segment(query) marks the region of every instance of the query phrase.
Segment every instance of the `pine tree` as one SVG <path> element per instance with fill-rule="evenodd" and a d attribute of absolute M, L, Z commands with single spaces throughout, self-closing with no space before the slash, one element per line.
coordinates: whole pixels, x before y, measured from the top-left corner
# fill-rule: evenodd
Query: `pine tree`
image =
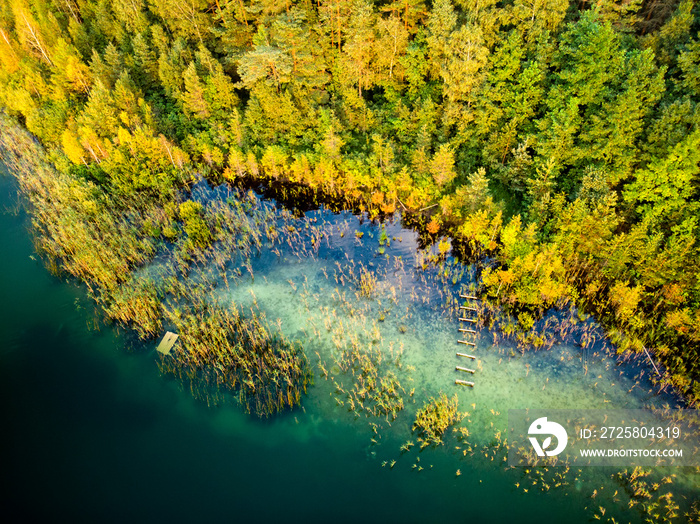
<path fill-rule="evenodd" d="M 182 100 L 183 108 L 186 114 L 190 114 L 199 119 L 207 119 L 210 115 L 209 108 L 204 96 L 204 86 L 199 77 L 194 62 L 191 62 L 185 71 L 183 76 L 184 86 L 184 90 L 182 94 Z"/>
<path fill-rule="evenodd" d="M 390 3 L 382 8 L 383 11 L 392 13 L 392 15 L 400 20 L 403 26 L 405 31 L 411 34 L 416 32 L 418 26 L 418 22 L 424 18 L 427 12 L 424 0 L 392 0 Z"/>
<path fill-rule="evenodd" d="M 343 57 L 342 62 L 349 81 L 357 86 L 358 96 L 362 96 L 362 90 L 370 88 L 374 84 L 375 78 L 373 67 L 376 60 L 376 48 L 375 17 L 372 5 L 362 0 L 357 0 L 353 5 L 353 13 L 350 19 L 350 25 L 347 32 L 346 41 L 343 47 Z"/>
<path fill-rule="evenodd" d="M 267 31 L 261 26 L 254 40 L 254 49 L 243 55 L 239 61 L 238 70 L 242 85 L 249 88 L 261 80 L 265 80 L 268 84 L 276 86 L 278 90 L 281 84 L 289 82 L 294 64 L 292 58 L 283 50 L 270 44 Z"/>
<path fill-rule="evenodd" d="M 292 64 L 291 76 L 294 83 L 313 88 L 319 87 L 327 83 L 329 79 L 326 69 L 325 59 L 319 47 L 317 35 L 311 30 L 307 12 L 301 8 L 295 7 L 288 12 L 276 17 L 271 30 L 271 41 L 274 46 L 282 50 L 291 58 Z"/>

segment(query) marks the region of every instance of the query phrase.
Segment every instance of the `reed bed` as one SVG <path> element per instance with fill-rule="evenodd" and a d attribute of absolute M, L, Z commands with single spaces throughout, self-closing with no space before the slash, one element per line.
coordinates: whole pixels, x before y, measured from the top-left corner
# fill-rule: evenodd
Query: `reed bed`
<path fill-rule="evenodd" d="M 244 316 L 235 309 L 227 309 L 203 303 L 188 307 L 166 309 L 167 319 L 173 323 L 180 334 L 181 343 L 171 356 L 161 358 L 160 365 L 162 372 L 174 374 L 182 380 L 190 382 L 192 391 L 201 391 L 201 382 L 215 391 L 227 390 L 234 393 L 246 412 L 263 418 L 298 405 L 312 380 L 312 375 L 301 346 L 288 340 L 278 332 L 271 329 L 261 316 L 254 315 Z"/>
<path fill-rule="evenodd" d="M 437 398 L 432 397 L 417 411 L 412 430 L 417 431 L 418 435 L 417 439 L 421 444 L 421 449 L 431 445 L 435 446 L 443 444 L 442 438 L 445 432 L 449 427 L 462 421 L 466 414 L 458 412 L 458 398 L 456 394 L 451 398 L 448 398 L 446 394 L 441 392 Z"/>

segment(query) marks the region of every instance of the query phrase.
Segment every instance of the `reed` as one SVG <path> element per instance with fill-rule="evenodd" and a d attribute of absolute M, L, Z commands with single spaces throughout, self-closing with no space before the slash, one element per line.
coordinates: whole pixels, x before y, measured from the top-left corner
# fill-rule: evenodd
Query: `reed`
<path fill-rule="evenodd" d="M 449 427 L 462 421 L 466 414 L 458 412 L 458 398 L 456 394 L 451 398 L 448 398 L 446 394 L 441 392 L 437 398 L 431 397 L 416 414 L 412 430 L 418 433 L 418 439 L 422 448 L 432 445 L 436 446 L 443 443 L 442 438 L 445 432 Z"/>
<path fill-rule="evenodd" d="M 299 345 L 291 342 L 278 332 L 273 331 L 262 318 L 255 314 L 245 317 L 235 309 L 231 310 L 203 303 L 187 305 L 177 309 L 166 308 L 167 319 L 176 326 L 180 336 L 181 344 L 175 348 L 173 358 L 162 357 L 160 364 L 163 371 L 186 379 L 192 390 L 198 392 L 197 396 L 208 398 L 210 391 L 229 391 L 235 394 L 246 412 L 265 417 L 299 405 L 302 397 L 313 378 L 305 356 Z"/>

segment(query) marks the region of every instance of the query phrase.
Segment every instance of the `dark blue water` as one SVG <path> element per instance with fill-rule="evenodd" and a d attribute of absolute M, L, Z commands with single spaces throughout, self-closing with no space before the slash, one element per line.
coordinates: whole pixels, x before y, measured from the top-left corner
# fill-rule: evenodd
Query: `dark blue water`
<path fill-rule="evenodd" d="M 366 426 L 354 426 L 339 418 L 323 418 L 298 411 L 263 423 L 241 414 L 235 406 L 212 408 L 194 399 L 173 380 L 159 375 L 153 348 L 132 343 L 129 335 L 102 324 L 82 286 L 50 275 L 34 253 L 27 215 L 19 208 L 13 179 L 0 175 L 0 298 L 0 391 L 3 440 L 0 463 L 2 474 L 1 508 L 13 521 L 120 522 L 130 521 L 321 522 L 589 522 L 588 502 L 569 493 L 524 493 L 512 485 L 520 477 L 497 466 L 457 461 L 463 475 L 454 476 L 455 457 L 447 451 L 421 453 L 424 462 L 436 466 L 418 474 L 411 470 L 410 461 L 400 461 L 394 469 L 379 466 L 378 454 L 367 447 Z"/>

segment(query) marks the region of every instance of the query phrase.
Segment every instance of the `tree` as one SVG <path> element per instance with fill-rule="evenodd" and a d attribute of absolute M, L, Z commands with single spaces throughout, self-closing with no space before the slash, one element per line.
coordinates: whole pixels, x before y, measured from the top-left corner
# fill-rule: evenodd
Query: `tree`
<path fill-rule="evenodd" d="M 552 33 L 556 32 L 564 19 L 568 8 L 569 0 L 515 0 L 511 10 L 512 19 L 516 26 L 523 36 L 524 41 L 529 42 L 534 42 L 546 31 Z"/>
<path fill-rule="evenodd" d="M 270 44 L 267 32 L 261 25 L 253 41 L 254 49 L 243 55 L 239 61 L 238 70 L 242 85 L 249 88 L 261 80 L 265 80 L 268 84 L 275 85 L 278 90 L 281 84 L 289 82 L 294 65 L 292 58 L 283 50 Z"/>
<path fill-rule="evenodd" d="M 691 28 L 694 22 L 695 18 L 692 12 L 694 5 L 694 0 L 682 0 L 677 8 L 659 30 L 649 34 L 642 41 L 643 45 L 653 51 L 659 63 L 668 67 L 673 68 L 678 56 L 679 51 L 683 49 L 683 45 L 687 43 L 691 40 Z M 675 2 L 668 2 L 667 7 L 675 6 Z"/>
<path fill-rule="evenodd" d="M 145 0 L 112 0 L 111 5 L 116 19 L 120 22 L 124 24 L 126 31 L 130 34 L 139 34 L 148 29 L 148 17 Z M 64 0 L 69 5 L 73 0 Z"/>
<path fill-rule="evenodd" d="M 510 18 L 507 8 L 498 7 L 498 0 L 458 0 L 457 2 L 464 10 L 469 22 L 479 26 L 481 29 L 484 41 L 490 49 L 503 37 L 498 33 L 501 26 L 509 22 Z"/>
<path fill-rule="evenodd" d="M 66 97 L 72 92 L 85 95 L 89 92 L 92 81 L 90 70 L 83 62 L 77 50 L 63 39 L 58 39 L 57 43 L 52 49 L 53 61 L 55 65 L 51 79 L 57 91 L 64 92 Z"/>
<path fill-rule="evenodd" d="M 618 30 L 626 32 L 630 32 L 637 23 L 641 21 L 641 18 L 637 16 L 637 12 L 641 9 L 643 0 L 587 0 L 586 3 L 591 5 L 592 9 L 596 10 L 601 21 L 605 22 L 609 22 Z"/>
<path fill-rule="evenodd" d="M 624 194 L 625 200 L 634 205 L 636 210 L 644 219 L 653 223 L 665 225 L 667 231 L 673 226 L 681 223 L 685 218 L 697 216 L 700 209 L 700 145 L 700 131 L 696 130 L 671 149 L 665 157 L 653 159 L 649 166 L 636 172 L 634 181 L 626 186 Z"/>
<path fill-rule="evenodd" d="M 194 62 L 191 62 L 183 75 L 184 87 L 184 91 L 182 94 L 182 101 L 185 112 L 194 116 L 199 119 L 205 119 L 209 117 L 210 113 L 207 101 L 204 98 L 204 86 L 198 75 Z"/>
<path fill-rule="evenodd" d="M 328 82 L 325 60 L 318 45 L 318 39 L 316 33 L 310 30 L 307 12 L 296 6 L 288 12 L 276 17 L 271 30 L 271 41 L 274 46 L 282 50 L 291 58 L 292 66 L 291 76 L 294 82 L 307 87 L 316 88 L 322 86 Z"/>
<path fill-rule="evenodd" d="M 555 158 L 563 170 L 574 168 L 562 181 L 562 187 L 570 194 L 575 192 L 583 174 L 584 166 L 592 162 L 607 166 L 612 182 L 628 176 L 638 156 L 638 141 L 645 121 L 664 91 L 664 70 L 656 69 L 650 52 L 627 51 L 622 47 L 620 35 L 613 30 L 611 25 L 598 23 L 595 13 L 587 12 L 577 23 L 571 24 L 561 38 L 561 44 L 553 62 L 559 68 L 547 97 L 547 112 L 539 122 L 538 153 L 545 158 Z"/>
<path fill-rule="evenodd" d="M 396 17 L 401 20 L 404 30 L 408 33 L 416 33 L 417 24 L 426 14 L 426 7 L 423 0 L 392 0 L 390 3 L 382 8 L 383 11 L 392 13 L 392 17 Z"/>
<path fill-rule="evenodd" d="M 24 4 L 24 0 L 15 0 L 12 4 L 12 8 L 15 20 L 14 23 L 19 40 L 26 50 L 38 57 L 50 66 L 54 65 L 50 57 L 50 42 L 48 42 L 43 30 L 28 5 Z"/>
<path fill-rule="evenodd" d="M 692 40 L 685 47 L 678 57 L 678 65 L 681 71 L 681 77 L 679 83 L 681 90 L 692 94 L 696 101 L 700 101 L 700 69 L 697 64 L 700 64 L 700 41 L 696 40 Z"/>
<path fill-rule="evenodd" d="M 452 4 L 451 0 L 436 0 L 430 13 L 427 20 L 428 34 L 426 40 L 428 47 L 428 55 L 431 66 L 431 73 L 434 78 L 439 78 L 446 66 L 451 52 L 450 45 L 450 37 L 457 23 L 457 15 Z"/>
<path fill-rule="evenodd" d="M 348 22 L 352 13 L 353 0 L 321 0 L 318 9 L 319 13 L 320 29 L 327 34 L 328 40 L 325 44 L 328 48 L 340 51 L 344 35 L 348 27 Z"/>
<path fill-rule="evenodd" d="M 398 17 L 392 15 L 388 18 L 379 18 L 377 24 L 379 31 L 379 37 L 376 44 L 376 48 L 384 51 L 376 53 L 375 68 L 391 81 L 396 73 L 401 80 L 404 76 L 404 67 L 399 58 L 406 54 L 409 41 L 409 33 Z"/>
<path fill-rule="evenodd" d="M 77 119 L 79 125 L 93 132 L 98 136 L 104 138 L 110 137 L 115 134 L 119 124 L 118 116 L 110 90 L 98 79 L 93 86 L 90 92 L 87 103 Z"/>
<path fill-rule="evenodd" d="M 150 5 L 152 12 L 159 16 L 173 33 L 177 36 L 190 40 L 196 38 L 200 43 L 204 43 L 204 37 L 207 36 L 206 30 L 211 24 L 210 16 L 207 12 L 209 7 L 207 0 L 149 0 Z"/>
<path fill-rule="evenodd" d="M 512 30 L 507 40 L 503 41 L 490 56 L 483 84 L 479 90 L 475 106 L 475 132 L 483 145 L 482 154 L 486 162 L 504 164 L 508 156 L 516 145 L 524 142 L 531 131 L 533 119 L 537 116 L 545 93 L 544 84 L 545 76 L 541 64 L 535 61 L 527 61 L 522 38 L 518 32 Z"/>
<path fill-rule="evenodd" d="M 487 62 L 489 50 L 484 44 L 482 31 L 479 26 L 467 23 L 462 26 L 450 35 L 449 42 L 449 50 L 444 64 L 441 70 L 441 76 L 444 80 L 444 94 L 449 102 L 466 102 L 469 106 L 473 101 L 473 94 L 483 81 L 484 73 L 483 69 Z"/>
<path fill-rule="evenodd" d="M 345 44 L 343 48 L 343 61 L 350 83 L 357 85 L 358 96 L 362 96 L 362 90 L 370 88 L 375 82 L 374 67 L 376 59 L 376 46 L 375 17 L 372 5 L 362 0 L 356 0 L 353 7 Z"/>
<path fill-rule="evenodd" d="M 148 32 L 144 31 L 135 35 L 131 43 L 133 51 L 130 60 L 131 75 L 140 86 L 147 90 L 155 89 L 158 81 L 158 63 L 155 52 L 152 49 L 148 39 Z"/>
<path fill-rule="evenodd" d="M 439 188 L 443 188 L 451 182 L 456 177 L 456 173 L 454 169 L 455 160 L 454 159 L 454 152 L 449 144 L 443 144 L 438 147 L 430 163 L 429 169 L 435 183 Z"/>

